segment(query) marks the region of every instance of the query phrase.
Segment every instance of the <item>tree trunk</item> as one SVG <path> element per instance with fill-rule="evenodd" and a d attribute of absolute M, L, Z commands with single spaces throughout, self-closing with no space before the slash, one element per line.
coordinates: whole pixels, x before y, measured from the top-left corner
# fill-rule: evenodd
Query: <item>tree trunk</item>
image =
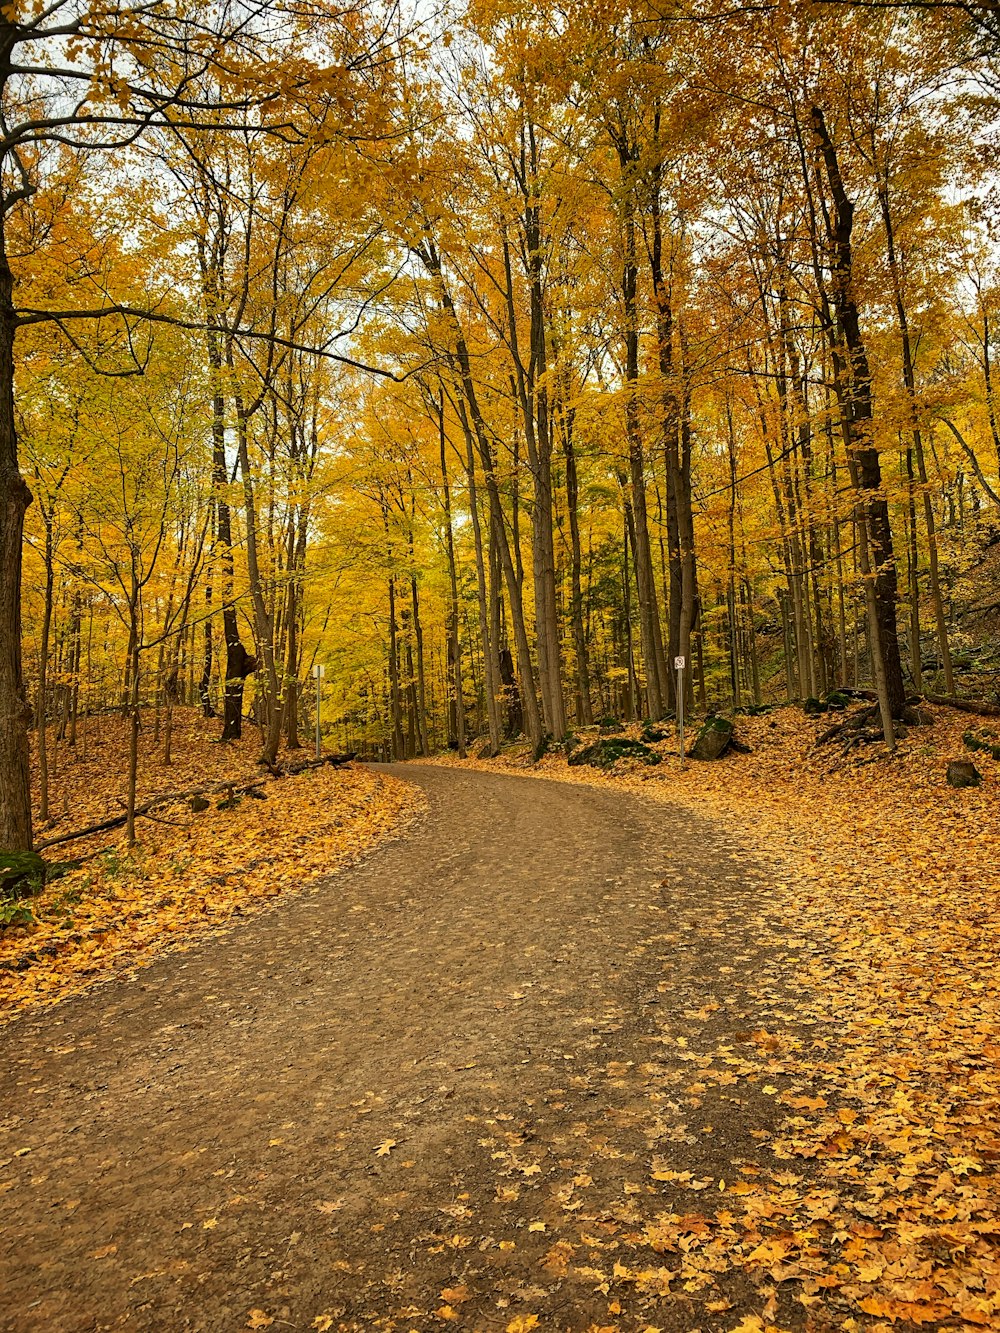
<path fill-rule="evenodd" d="M 469 351 L 451 296 L 444 279 L 437 251 L 429 240 L 416 252 L 436 281 L 441 302 L 452 327 L 454 342 L 454 359 L 470 422 L 484 472 L 493 533 L 499 549 L 504 577 L 507 585 L 517 656 L 517 667 L 521 688 L 521 701 L 535 757 L 541 756 L 544 746 L 544 736 L 524 616 L 521 589 L 505 525 L 502 502 L 494 468 L 493 454 L 475 387 Z"/>
<path fill-rule="evenodd" d="M 132 628 L 130 656 L 130 695 L 128 707 L 129 730 L 126 807 L 126 839 L 129 847 L 136 845 L 135 830 L 138 761 L 138 749 L 140 726 L 140 647 L 138 637 L 136 616 L 138 592 L 133 586 L 133 601 L 129 608 Z"/>
<path fill-rule="evenodd" d="M 645 669 L 646 713 L 653 719 L 663 716 L 667 694 L 666 671 L 648 528 L 645 463 L 638 404 L 639 342 L 636 245 L 634 205 L 630 183 L 623 194 L 623 256 L 620 282 L 624 314 L 625 366 L 625 410 L 632 512 L 634 528 L 634 554 L 642 652 Z M 632 174 L 632 160 L 620 150 L 622 174 L 625 179 Z"/>
<path fill-rule="evenodd" d="M 48 699 L 47 690 L 54 584 L 53 549 L 53 520 L 51 512 L 46 510 L 44 517 L 45 536 L 44 544 L 45 592 L 39 659 L 39 676 L 36 707 L 36 725 L 39 780 L 39 819 L 43 824 L 49 820 L 49 776 L 47 730 Z"/>
<path fill-rule="evenodd" d="M 392 723 L 392 756 L 396 761 L 404 758 L 405 747 L 403 734 L 398 651 L 398 631 L 396 613 L 395 588 L 395 577 L 390 574 L 388 581 L 389 603 L 389 646 L 388 665 L 390 688 L 390 708 Z"/>
<path fill-rule="evenodd" d="M 225 443 L 225 402 L 222 389 L 222 358 L 217 330 L 210 327 L 207 337 L 209 366 L 213 387 L 212 419 L 214 504 L 215 512 L 215 557 L 221 567 L 222 577 L 221 595 L 226 658 L 225 677 L 223 689 L 223 728 L 220 740 L 227 741 L 242 737 L 244 681 L 256 668 L 256 658 L 247 652 L 240 638 L 234 592 L 234 566 L 231 512 L 227 494 L 229 480 Z"/>
<path fill-rule="evenodd" d="M 900 339 L 904 383 L 910 412 L 913 453 L 916 463 L 928 540 L 928 556 L 931 597 L 947 695 L 954 694 L 952 663 L 940 583 L 936 522 L 929 490 L 922 433 L 918 419 L 913 353 L 895 241 L 895 235 L 888 194 L 888 183 L 883 179 L 878 190 L 887 242 L 887 251 Z M 988 413 L 993 437 L 997 439 L 996 422 L 990 381 L 988 327 L 984 353 Z M 918 649 L 914 670 L 914 685 L 917 692 L 921 691 L 921 677 L 919 657 L 919 623 L 915 631 Z M 910 504 L 913 504 L 912 465 L 910 465 Z M 911 598 L 916 598 L 914 574 Z M 914 618 L 918 621 L 918 612 L 913 612 Z"/>
<path fill-rule="evenodd" d="M 582 557 L 579 518 L 579 490 L 575 448 L 573 438 L 573 414 L 569 411 L 564 426 L 563 443 L 566 466 L 566 495 L 570 533 L 570 616 L 574 647 L 576 686 L 576 723 L 580 726 L 589 726 L 594 722 L 590 694 L 590 672 L 588 648 L 583 616 Z"/>
<path fill-rule="evenodd" d="M 877 651 L 873 651 L 873 661 L 880 661 L 886 700 L 892 716 L 897 717 L 905 702 L 897 623 L 897 577 L 889 509 L 883 488 L 879 453 L 874 443 L 871 375 L 854 292 L 852 239 L 854 208 L 843 185 L 836 149 L 830 138 L 821 109 L 813 107 L 812 124 L 825 169 L 834 208 L 828 224 L 833 303 L 839 336 L 845 350 L 843 369 L 848 372 L 846 412 L 842 421 L 847 430 L 846 448 L 853 481 L 860 491 L 862 533 L 861 550 L 870 562 L 874 619 L 872 627 L 878 638 Z M 840 349 L 833 347 L 833 356 L 837 357 Z M 886 739 L 892 745 L 890 727 Z"/>
<path fill-rule="evenodd" d="M 464 759 L 466 755 L 462 660 L 459 632 L 459 602 L 450 489 L 447 465 L 444 407 L 444 394 L 442 389 L 438 402 L 440 462 L 446 530 L 446 544 L 449 578 L 448 657 L 449 675 L 449 742 L 454 739 L 459 757 Z M 494 741 L 495 719 L 495 696 L 490 707 L 489 694 L 494 689 L 487 659 L 486 674 L 487 678 L 488 712 L 492 746 Z M 486 603 L 484 579 L 480 576 L 480 613 L 485 622 Z M 482 575 L 482 554 L 480 537 L 477 559 L 478 573 Z"/>
<path fill-rule="evenodd" d="M 0 222 L 0 850 L 29 851 L 32 844 L 32 818 L 28 728 L 32 715 L 23 680 L 21 634 L 21 583 L 24 516 L 33 496 L 19 471 L 13 394 L 15 318 L 13 303 L 13 280 L 7 257 L 2 218 Z"/>
<path fill-rule="evenodd" d="M 509 244 L 503 239 L 508 317 L 508 339 L 516 375 L 517 395 L 521 410 L 528 463 L 533 480 L 531 545 L 535 612 L 535 635 L 544 730 L 560 738 L 566 732 L 556 598 L 551 465 L 551 437 L 546 376 L 547 349 L 541 276 L 541 234 L 537 202 L 526 203 L 523 219 L 529 271 L 530 358 L 527 367 L 522 361 L 519 346 Z"/>
<path fill-rule="evenodd" d="M 489 532 L 490 583 L 487 585 L 483 538 L 476 478 L 474 439 L 464 402 L 458 398 L 458 413 L 466 444 L 466 470 L 469 510 L 472 522 L 477 581 L 477 595 L 480 623 L 480 636 L 484 658 L 484 684 L 492 754 L 498 753 L 501 733 L 499 710 L 503 686 L 500 667 L 499 580 L 493 565 L 500 560 L 491 523 Z M 464 710 L 464 696 L 459 695 L 459 704 Z M 458 625 L 456 608 L 456 634 Z"/>
<path fill-rule="evenodd" d="M 266 604 L 258 552 L 256 503 L 249 457 L 248 422 L 242 397 L 238 391 L 233 395 L 237 424 L 237 446 L 243 487 L 246 536 L 247 568 L 254 614 L 258 651 L 264 656 L 265 716 L 262 720 L 263 741 L 261 762 L 272 767 L 276 762 L 281 736 L 281 699 L 274 649 L 273 621 Z M 233 354 L 231 343 L 227 350 L 229 370 L 233 371 Z"/>

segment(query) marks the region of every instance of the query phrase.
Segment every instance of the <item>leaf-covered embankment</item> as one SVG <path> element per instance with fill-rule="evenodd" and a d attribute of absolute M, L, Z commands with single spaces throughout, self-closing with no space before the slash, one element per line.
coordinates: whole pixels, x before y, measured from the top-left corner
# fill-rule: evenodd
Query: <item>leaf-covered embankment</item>
<path fill-rule="evenodd" d="M 383 840 L 398 833 L 422 807 L 421 795 L 407 784 L 358 766 L 319 768 L 272 780 L 255 765 L 259 745 L 257 736 L 224 746 L 212 743 L 210 728 L 190 709 L 181 716 L 174 763 L 167 769 L 156 762 L 152 734 L 147 740 L 142 797 L 220 782 L 242 783 L 260 776 L 256 797 L 244 794 L 231 805 L 224 792 L 213 795 L 204 810 L 193 811 L 186 801 L 157 807 L 154 818 L 139 821 L 137 847 L 128 849 L 121 829 L 54 847 L 44 855 L 53 862 L 79 857 L 81 865 L 50 881 L 41 894 L 18 903 L 29 920 L 0 930 L 0 1022 L 32 1005 L 52 1003 L 130 967 L 145 965 L 166 949 L 185 946 L 238 917 L 261 911 L 276 899 L 346 867 Z M 86 826 L 121 811 L 123 726 L 103 718 L 100 738 L 66 758 L 58 775 L 61 817 L 39 835 L 43 839 Z"/>
<path fill-rule="evenodd" d="M 846 1327 L 996 1327 L 1000 1316 L 1000 1188 L 1000 997 L 997 980 L 997 941 L 1000 937 L 999 827 L 1000 764 L 976 754 L 983 786 L 955 791 L 945 781 L 946 763 L 970 755 L 962 740 L 971 720 L 947 708 L 933 708 L 934 726 L 914 728 L 891 760 L 880 745 L 849 755 L 813 744 L 828 724 L 788 709 L 738 721 L 738 733 L 753 752 L 680 769 L 667 741 L 655 746 L 663 758 L 657 766 L 618 766 L 610 775 L 551 756 L 532 769 L 516 751 L 482 767 L 509 767 L 577 783 L 628 785 L 656 801 L 691 809 L 725 824 L 735 842 L 770 860 L 777 886 L 752 927 L 788 956 L 789 1019 L 733 1048 L 698 1041 L 699 1015 L 688 1014 L 702 1082 L 735 1075 L 764 1081 L 787 1111 L 773 1143 L 775 1172 L 733 1180 L 694 1231 L 667 1219 L 656 1242 L 665 1253 L 682 1250 L 689 1281 L 697 1281 L 700 1264 L 744 1267 L 766 1294 L 795 1279 L 806 1307 Z M 774 976 L 758 978 L 762 1012 L 774 1005 Z"/>

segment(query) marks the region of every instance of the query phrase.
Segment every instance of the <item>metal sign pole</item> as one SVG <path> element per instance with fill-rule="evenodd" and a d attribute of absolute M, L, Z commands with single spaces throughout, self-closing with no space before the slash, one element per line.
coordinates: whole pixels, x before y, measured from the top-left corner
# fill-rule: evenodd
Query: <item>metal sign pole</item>
<path fill-rule="evenodd" d="M 684 733 L 684 669 L 687 661 L 684 656 L 675 656 L 674 663 L 677 673 L 676 693 L 678 728 L 678 745 L 680 768 L 684 767 L 685 750 Z"/>

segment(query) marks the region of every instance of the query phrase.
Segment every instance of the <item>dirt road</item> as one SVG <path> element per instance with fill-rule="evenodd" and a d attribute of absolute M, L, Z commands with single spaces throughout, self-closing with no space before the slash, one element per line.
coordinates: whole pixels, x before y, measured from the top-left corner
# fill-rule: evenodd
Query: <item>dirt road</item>
<path fill-rule="evenodd" d="M 218 937 L 1 1031 L 0 1328 L 12 1331 L 297 1329 L 732 1329 L 754 1305 L 737 1269 L 686 1282 L 647 1228 L 662 1214 L 704 1209 L 706 1198 L 652 1176 L 664 1159 L 707 1191 L 753 1155 L 775 1103 L 751 1084 L 707 1089 L 698 1084 L 698 1050 L 767 1019 L 741 989 L 741 977 L 766 966 L 747 925 L 761 878 L 718 829 L 624 792 L 424 765 L 392 769 L 426 789 L 430 808 L 408 835 L 359 866 Z M 622 1279 L 613 1266 L 639 1260 L 653 1277 Z"/>

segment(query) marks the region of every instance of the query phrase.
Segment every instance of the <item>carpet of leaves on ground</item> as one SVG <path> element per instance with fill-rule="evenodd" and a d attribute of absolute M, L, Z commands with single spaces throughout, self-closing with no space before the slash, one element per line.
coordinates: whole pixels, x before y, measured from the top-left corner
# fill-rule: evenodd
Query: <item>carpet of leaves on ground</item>
<path fill-rule="evenodd" d="M 399 832 L 422 806 L 418 793 L 397 780 L 354 765 L 338 768 L 323 767 L 273 780 L 263 773 L 259 798 L 238 797 L 234 808 L 220 808 L 226 793 L 213 793 L 208 810 L 194 813 L 184 801 L 156 808 L 155 818 L 137 821 L 137 846 L 128 849 L 121 828 L 46 851 L 51 860 L 82 858 L 82 865 L 51 881 L 42 894 L 25 902 L 34 920 L 0 930 L 0 1012 L 5 1022 L 30 1005 L 51 1003 L 198 937 L 202 932 L 264 908 L 275 899 L 349 865 L 382 840 Z M 42 838 L 84 827 L 121 811 L 126 740 L 120 719 L 87 719 L 92 732 L 86 747 L 64 748 L 52 783 L 58 819 L 37 834 Z M 258 776 L 259 737 L 250 732 L 241 742 L 215 744 L 218 726 L 185 709 L 175 721 L 174 760 L 169 768 L 162 766 L 151 727 L 143 736 L 140 799 L 229 780 L 236 786 Z"/>
<path fill-rule="evenodd" d="M 673 1024 L 702 1087 L 755 1077 L 786 1111 L 771 1147 L 774 1168 L 745 1170 L 729 1181 L 676 1180 L 680 1190 L 710 1191 L 634 1230 L 635 1245 L 667 1256 L 685 1290 L 695 1290 L 729 1267 L 743 1268 L 759 1285 L 762 1313 L 738 1324 L 741 1333 L 777 1328 L 778 1297 L 792 1288 L 815 1329 L 1000 1328 L 1000 1010 L 997 971 L 1000 912 L 999 764 L 977 754 L 983 786 L 955 791 L 944 782 L 947 760 L 970 757 L 962 741 L 970 716 L 935 707 L 933 725 L 912 730 L 892 758 L 881 744 L 848 754 L 814 743 L 830 719 L 805 720 L 795 708 L 739 719 L 737 733 L 753 752 L 681 769 L 668 741 L 656 746 L 664 760 L 655 768 L 620 764 L 610 777 L 552 755 L 536 766 L 517 749 L 496 760 L 465 761 L 486 768 L 506 767 L 576 782 L 627 784 L 653 798 L 725 821 L 735 842 L 771 859 L 780 891 L 762 909 L 754 929 L 796 961 L 791 976 L 759 975 L 761 1012 L 777 1015 L 736 1044 L 718 1045 L 709 1032 L 719 1001 L 711 999 Z M 612 1281 L 646 1287 L 664 1274 L 621 1258 L 613 1265 Z M 673 1179 L 669 1163 L 654 1164 L 653 1180 Z"/>

